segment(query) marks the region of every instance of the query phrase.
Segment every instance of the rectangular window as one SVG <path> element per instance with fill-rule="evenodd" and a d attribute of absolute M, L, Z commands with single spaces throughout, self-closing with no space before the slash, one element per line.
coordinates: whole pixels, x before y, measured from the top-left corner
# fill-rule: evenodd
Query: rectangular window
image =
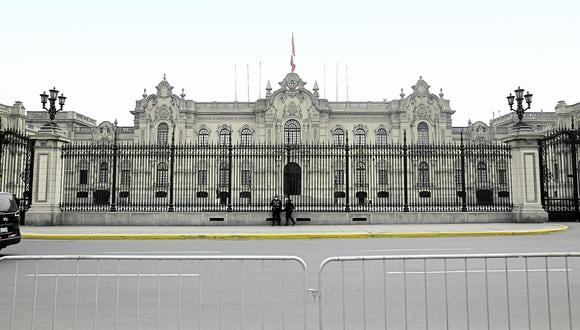
<path fill-rule="evenodd" d="M 207 185 L 207 170 L 199 170 L 197 174 L 197 181 L 198 185 Z"/>
<path fill-rule="evenodd" d="M 123 169 L 121 172 L 121 185 L 130 185 L 131 179 L 130 170 L 126 169 Z"/>
<path fill-rule="evenodd" d="M 337 185 L 343 185 L 344 183 L 344 171 L 341 169 L 337 170 L 334 170 L 334 184 Z"/>
<path fill-rule="evenodd" d="M 241 174 L 242 186 L 247 186 L 251 185 L 251 171 L 249 170 L 242 170 Z"/>
<path fill-rule="evenodd" d="M 84 169 L 81 169 L 79 173 L 79 184 L 84 185 L 86 185 L 88 182 L 88 170 Z"/>
<path fill-rule="evenodd" d="M 498 172 L 498 183 L 501 185 L 506 185 L 507 183 L 507 173 L 506 169 L 499 169 Z"/>
<path fill-rule="evenodd" d="M 462 183 L 462 170 L 460 169 L 456 169 L 455 172 L 455 184 L 457 185 L 461 185 Z"/>
<path fill-rule="evenodd" d="M 388 171 L 386 170 L 379 170 L 378 172 L 379 180 L 379 184 L 384 185 L 388 184 Z"/>

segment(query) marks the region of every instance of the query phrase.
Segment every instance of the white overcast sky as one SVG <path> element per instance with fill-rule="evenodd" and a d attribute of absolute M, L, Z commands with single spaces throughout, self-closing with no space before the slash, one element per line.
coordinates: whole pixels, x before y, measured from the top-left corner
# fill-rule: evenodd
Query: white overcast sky
<path fill-rule="evenodd" d="M 39 93 L 55 86 L 68 97 L 65 109 L 79 112 L 101 121 L 118 119 L 121 125 L 132 125 L 131 111 L 145 88 L 152 94 L 164 73 L 178 95 L 184 87 L 188 99 L 199 101 L 234 101 L 234 65 L 237 65 L 237 93 L 239 102 L 248 100 L 246 67 L 249 63 L 250 101 L 258 98 L 258 62 L 262 62 L 262 90 L 270 79 L 274 88 L 289 70 L 291 32 L 295 34 L 297 71 L 310 90 L 315 80 L 319 82 L 321 96 L 336 100 L 336 63 L 339 63 L 339 100 L 346 100 L 345 66 L 348 65 L 349 101 L 375 101 L 397 99 L 402 87 L 407 95 L 420 75 L 431 85 L 431 91 L 437 95 L 441 87 L 455 111 L 453 126 L 466 125 L 468 119 L 488 122 L 496 112 L 507 113 L 506 96 L 520 85 L 534 94 L 533 111 L 552 111 L 558 100 L 565 100 L 569 104 L 580 102 L 580 0 L 529 0 L 349 1 L 227 1 L 221 0 L 193 1 L 109 1 L 36 1 L 3 1 L 0 5 L 0 103 L 10 105 L 17 100 L 22 101 L 28 110 L 41 110 Z M 322 72 L 326 62 L 326 80 Z"/>

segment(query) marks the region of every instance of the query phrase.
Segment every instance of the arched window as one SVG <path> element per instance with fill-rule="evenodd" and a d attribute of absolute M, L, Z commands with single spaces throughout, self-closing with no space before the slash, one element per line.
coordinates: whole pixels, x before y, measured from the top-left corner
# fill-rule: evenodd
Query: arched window
<path fill-rule="evenodd" d="M 365 131 L 361 128 L 357 128 L 354 133 L 355 133 L 355 145 L 365 145 L 366 143 L 366 135 Z"/>
<path fill-rule="evenodd" d="M 209 133 L 207 129 L 200 129 L 198 133 L 198 144 L 201 145 L 207 145 L 209 142 Z"/>
<path fill-rule="evenodd" d="M 477 164 L 477 182 L 480 187 L 486 183 L 487 183 L 487 164 L 483 161 L 479 161 Z"/>
<path fill-rule="evenodd" d="M 241 132 L 241 144 L 244 145 L 250 145 L 252 142 L 252 133 L 250 129 L 248 128 L 244 128 Z"/>
<path fill-rule="evenodd" d="M 418 166 L 418 178 L 417 185 L 420 187 L 428 187 L 430 184 L 429 166 L 427 162 L 420 162 Z"/>
<path fill-rule="evenodd" d="M 157 136 L 157 143 L 160 145 L 167 145 L 168 143 L 168 139 L 169 127 L 166 123 L 162 123 L 158 125 Z"/>
<path fill-rule="evenodd" d="M 219 144 L 222 145 L 228 145 L 230 142 L 231 134 L 229 130 L 230 129 L 225 128 L 221 130 L 219 136 Z"/>
<path fill-rule="evenodd" d="M 381 128 L 378 128 L 376 132 L 376 144 L 379 145 L 386 145 L 387 141 L 387 133 L 385 129 Z"/>
<path fill-rule="evenodd" d="M 168 167 L 167 163 L 163 162 L 160 162 L 157 166 L 157 186 L 160 187 L 164 187 L 168 185 Z"/>
<path fill-rule="evenodd" d="M 301 137 L 300 124 L 298 121 L 291 119 L 286 122 L 284 128 L 284 142 L 287 144 L 299 144 L 301 140 Z"/>
<path fill-rule="evenodd" d="M 107 183 L 108 181 L 108 163 L 106 162 L 101 162 L 100 166 L 99 167 L 99 183 Z"/>
<path fill-rule="evenodd" d="M 345 141 L 345 135 L 344 130 L 340 128 L 336 128 L 333 132 L 333 141 L 335 145 L 343 145 Z"/>
<path fill-rule="evenodd" d="M 366 166 L 365 162 L 361 161 L 357 161 L 356 168 L 355 183 L 358 185 L 366 185 Z"/>
<path fill-rule="evenodd" d="M 428 144 L 429 142 L 429 129 L 427 123 L 423 122 L 420 122 L 417 126 L 418 137 L 417 142 L 418 140 L 418 144 Z"/>

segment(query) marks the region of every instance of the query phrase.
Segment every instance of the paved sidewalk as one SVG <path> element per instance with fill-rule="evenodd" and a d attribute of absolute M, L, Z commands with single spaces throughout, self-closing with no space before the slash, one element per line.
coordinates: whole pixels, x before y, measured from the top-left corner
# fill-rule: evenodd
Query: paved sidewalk
<path fill-rule="evenodd" d="M 368 238 L 391 237 L 427 237 L 450 236 L 480 236 L 503 235 L 528 235 L 547 234 L 565 231 L 569 228 L 564 225 L 552 223 L 531 223 L 527 224 L 513 223 L 487 223 L 483 224 L 454 224 L 402 225 L 330 225 L 324 226 L 314 225 L 278 226 L 274 227 L 270 226 L 43 226 L 39 227 L 23 226 L 21 228 L 23 238 L 28 239 L 88 240 L 141 239 L 295 239 L 318 238 Z"/>

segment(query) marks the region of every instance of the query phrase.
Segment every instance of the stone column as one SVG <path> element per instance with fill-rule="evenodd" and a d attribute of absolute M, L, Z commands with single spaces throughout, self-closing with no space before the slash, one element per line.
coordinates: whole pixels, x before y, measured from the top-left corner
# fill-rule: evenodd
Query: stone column
<path fill-rule="evenodd" d="M 46 126 L 41 128 L 38 134 L 33 137 L 36 141 L 34 153 L 35 160 L 34 165 L 34 173 L 32 195 L 32 205 L 26 216 L 26 223 L 29 225 L 56 225 L 60 224 L 60 218 L 61 211 L 59 207 L 62 193 L 63 168 L 63 162 L 61 156 L 63 146 L 70 142 L 57 127 L 50 127 Z"/>
<path fill-rule="evenodd" d="M 512 147 L 511 168 L 511 173 L 512 193 L 514 220 L 516 222 L 548 222 L 548 213 L 542 208 L 541 199 L 541 194 L 539 158 L 539 149 L 538 140 L 544 137 L 542 135 L 535 133 L 528 127 L 514 128 L 510 136 L 503 141 Z"/>

